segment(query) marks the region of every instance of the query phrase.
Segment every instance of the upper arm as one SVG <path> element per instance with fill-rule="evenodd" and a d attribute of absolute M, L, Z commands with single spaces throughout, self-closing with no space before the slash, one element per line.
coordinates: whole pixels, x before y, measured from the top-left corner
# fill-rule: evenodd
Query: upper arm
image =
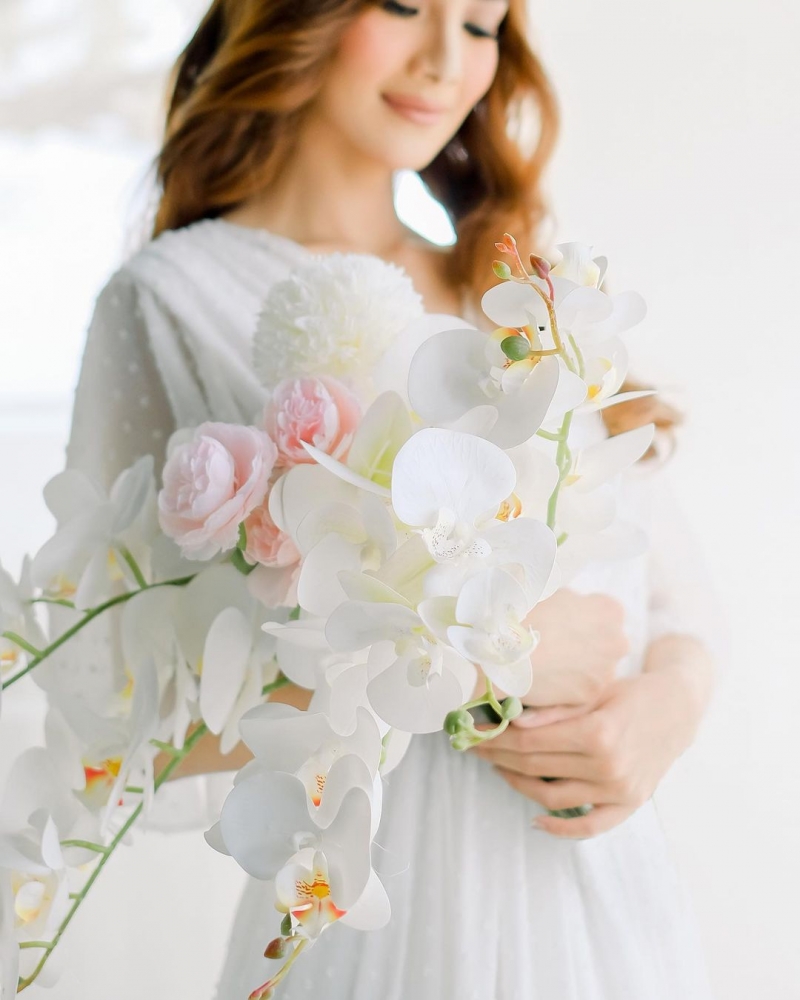
<path fill-rule="evenodd" d="M 98 296 L 88 330 L 73 407 L 71 431 L 67 448 L 67 466 L 84 472 L 106 489 L 110 488 L 119 473 L 144 454 L 154 454 L 157 474 L 163 465 L 167 441 L 176 424 L 164 383 L 156 363 L 136 283 L 125 271 L 115 273 Z"/>

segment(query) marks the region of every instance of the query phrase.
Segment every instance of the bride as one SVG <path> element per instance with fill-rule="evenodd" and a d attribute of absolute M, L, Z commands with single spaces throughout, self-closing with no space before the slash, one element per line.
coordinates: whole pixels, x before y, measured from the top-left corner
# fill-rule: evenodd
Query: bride
<path fill-rule="evenodd" d="M 477 302 L 490 281 L 495 239 L 511 231 L 525 250 L 537 249 L 546 211 L 540 183 L 556 133 L 556 103 L 538 59 L 528 46 L 523 0 L 215 0 L 177 64 L 158 172 L 161 189 L 153 238 L 109 279 L 95 306 L 75 401 L 67 461 L 107 485 L 142 453 L 153 453 L 160 464 L 171 431 L 209 419 L 249 423 L 264 405 L 265 391 L 254 375 L 250 351 L 256 315 L 269 287 L 322 254 L 338 251 L 374 255 L 406 269 L 428 311 L 460 315 L 488 330 Z M 649 556 L 592 566 L 534 610 L 531 620 L 541 634 L 525 714 L 488 749 L 455 753 L 442 733 L 417 738 L 387 785 L 376 863 L 388 888 L 394 917 L 386 929 L 365 934 L 337 926 L 326 932 L 281 987 L 285 1000 L 517 1000 L 703 1000 L 711 996 L 691 909 L 671 860 L 651 796 L 674 760 L 692 743 L 711 695 L 716 635 L 696 551 L 659 472 L 658 450 L 625 477 L 619 498 L 628 516 L 651 531 Z M 222 1000 L 243 1000 L 270 972 L 262 952 L 280 924 L 266 884 L 250 879 L 243 896 L 216 996 Z M 400 222 L 393 206 L 393 173 L 402 167 L 417 171 L 448 212 L 458 239 L 449 250 L 429 244 Z M 654 419 L 663 434 L 678 416 L 653 398 L 583 419 L 575 434 L 595 439 Z M 211 788 L 210 772 L 231 772 L 249 758 L 242 745 L 224 758 L 210 735 L 187 761 L 179 785 Z M 582 818 L 556 819 L 547 812 L 585 803 L 596 807 Z M 285 688 L 280 696 L 303 708 L 309 693 Z M 199 824 L 215 820 L 213 802 Z"/>

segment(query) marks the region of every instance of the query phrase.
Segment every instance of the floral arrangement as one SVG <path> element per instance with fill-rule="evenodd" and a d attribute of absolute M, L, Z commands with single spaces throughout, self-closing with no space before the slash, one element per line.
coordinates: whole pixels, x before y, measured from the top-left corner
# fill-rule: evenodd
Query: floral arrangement
<path fill-rule="evenodd" d="M 616 517 L 614 477 L 648 451 L 653 424 L 578 449 L 569 445 L 572 418 L 649 392 L 619 393 L 629 360 L 620 335 L 643 319 L 644 303 L 635 292 L 609 296 L 601 288 L 607 262 L 581 244 L 562 244 L 551 262 L 533 254 L 524 263 L 514 239 L 506 233 L 482 307 L 495 329 L 488 334 L 456 317 L 427 315 L 405 272 L 365 255 L 327 255 L 273 288 L 259 318 L 253 363 L 269 389 L 263 412 L 248 426 L 209 422 L 173 434 L 158 489 L 152 457 L 146 455 L 121 474 L 107 495 L 81 473 L 69 469 L 48 482 L 44 497 L 59 527 L 32 560 L 25 559 L 19 581 L 0 570 L 0 658 L 4 692 L 30 674 L 47 693 L 46 746 L 24 751 L 14 763 L 0 810 L 0 997 L 48 980 L 47 961 L 111 854 L 152 808 L 160 787 L 208 732 L 218 735 L 223 754 L 243 739 L 254 757 L 240 772 L 207 841 L 253 876 L 273 882 L 277 932 L 264 953 L 280 964 L 249 1000 L 270 997 L 302 952 L 337 922 L 368 930 L 390 920 L 388 897 L 372 862 L 372 843 L 380 822 L 383 778 L 399 764 L 412 736 L 444 729 L 456 751 L 496 737 L 519 713 L 532 681 L 531 657 L 540 636 L 527 624 L 532 609 L 591 560 L 635 555 L 647 545 L 639 530 Z M 59 669 L 59 651 L 102 616 L 114 623 L 119 654 L 98 679 Z M 272 691 L 290 682 L 313 692 L 308 712 L 268 701 Z M 497 721 L 479 728 L 473 711 L 488 705 Z M 55 611 L 46 630 L 35 612 L 44 605 Z M 155 773 L 159 752 L 169 761 Z"/>

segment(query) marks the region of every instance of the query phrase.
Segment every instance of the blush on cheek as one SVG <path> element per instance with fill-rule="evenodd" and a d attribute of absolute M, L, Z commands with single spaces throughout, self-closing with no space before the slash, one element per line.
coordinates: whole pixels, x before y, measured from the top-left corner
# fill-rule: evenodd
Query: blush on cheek
<path fill-rule="evenodd" d="M 405 65 L 411 54 L 404 33 L 393 30 L 391 21 L 380 11 L 370 9 L 355 19 L 345 30 L 341 37 L 335 61 L 336 69 L 350 77 L 356 77 L 363 87 L 380 86 Z"/>
<path fill-rule="evenodd" d="M 498 63 L 498 54 L 496 48 L 487 43 L 483 50 L 468 56 L 464 76 L 464 86 L 466 90 L 464 98 L 466 108 L 470 108 L 477 104 L 490 88 L 496 74 Z"/>

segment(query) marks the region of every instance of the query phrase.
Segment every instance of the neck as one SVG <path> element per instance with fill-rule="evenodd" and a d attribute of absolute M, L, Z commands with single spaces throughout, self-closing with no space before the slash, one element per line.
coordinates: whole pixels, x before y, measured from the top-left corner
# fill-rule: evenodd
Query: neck
<path fill-rule="evenodd" d="M 317 120 L 312 128 L 304 128 L 277 179 L 266 191 L 249 200 L 229 214 L 229 218 L 268 229 L 317 251 L 339 250 L 372 253 L 387 258 L 408 239 L 409 231 L 399 220 L 394 209 L 392 171 L 388 166 L 345 148 Z"/>

